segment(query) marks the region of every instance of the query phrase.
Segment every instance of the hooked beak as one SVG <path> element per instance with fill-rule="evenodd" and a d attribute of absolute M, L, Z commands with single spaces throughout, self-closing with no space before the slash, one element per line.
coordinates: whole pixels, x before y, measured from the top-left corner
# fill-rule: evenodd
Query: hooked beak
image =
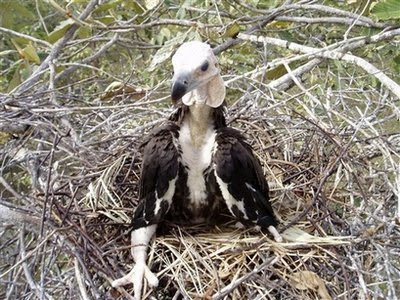
<path fill-rule="evenodd" d="M 177 101 L 181 99 L 185 94 L 191 90 L 190 85 L 191 79 L 190 81 L 190 76 L 186 75 L 180 75 L 173 79 L 171 94 L 172 101 L 176 102 Z"/>

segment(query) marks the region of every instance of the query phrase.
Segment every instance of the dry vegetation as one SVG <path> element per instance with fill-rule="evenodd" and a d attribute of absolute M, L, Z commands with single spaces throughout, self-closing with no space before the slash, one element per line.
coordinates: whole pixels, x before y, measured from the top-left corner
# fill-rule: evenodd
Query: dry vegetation
<path fill-rule="evenodd" d="M 216 47 L 227 86 L 228 118 L 230 125 L 241 129 L 249 138 L 263 166 L 270 185 L 272 202 L 279 219 L 284 242 L 276 243 L 268 236 L 251 229 L 235 229 L 233 225 L 179 227 L 173 224 L 166 224 L 151 245 L 149 263 L 159 276 L 160 285 L 155 291 L 147 290 L 145 295 L 157 299 L 393 299 L 400 293 L 400 106 L 399 67 L 395 62 L 399 56 L 400 30 L 391 22 L 383 23 L 361 15 L 363 5 L 335 8 L 329 0 L 324 6 L 315 1 L 289 1 L 272 8 L 245 6 L 235 1 L 223 1 L 206 8 L 201 4 L 186 7 L 184 17 L 178 6 L 168 2 L 142 12 L 140 18 L 117 19 L 101 28 L 92 12 L 98 1 L 92 0 L 72 7 L 75 22 L 54 45 L 25 36 L 48 56 L 18 84 L 0 96 L 0 141 L 2 145 L 0 152 L 0 299 L 110 299 L 129 298 L 130 289 L 111 289 L 110 282 L 129 270 L 132 262 L 129 251 L 129 221 L 137 202 L 141 158 L 138 147 L 144 135 L 163 121 L 174 109 L 169 99 L 170 55 L 177 45 L 185 40 L 201 37 Z M 93 27 L 90 36 L 84 38 L 73 34 L 88 24 Z M 2 28 L 2 33 L 17 37 L 22 33 Z M 12 69 L 12 59 L 1 63 Z M 103 18 L 109 11 L 96 12 Z"/>

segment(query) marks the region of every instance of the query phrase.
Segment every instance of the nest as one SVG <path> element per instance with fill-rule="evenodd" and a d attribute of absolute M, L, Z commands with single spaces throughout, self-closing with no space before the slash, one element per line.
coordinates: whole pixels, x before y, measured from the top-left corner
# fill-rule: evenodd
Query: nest
<path fill-rule="evenodd" d="M 350 108 L 342 100 L 345 92 L 333 96 L 329 110 L 323 100 L 315 102 L 302 93 L 293 96 L 277 95 L 254 88 L 229 104 L 229 123 L 247 135 L 263 167 L 271 189 L 271 200 L 280 223 L 278 228 L 284 238 L 283 243 L 277 243 L 264 234 L 251 228 L 237 229 L 230 223 L 210 227 L 198 225 L 186 227 L 164 223 L 166 230 L 152 241 L 149 251 L 149 264 L 161 281 L 156 290 L 144 289 L 144 296 L 153 299 L 319 299 L 394 298 L 400 289 L 399 276 L 400 228 L 396 216 L 399 186 L 399 132 L 386 124 L 392 124 L 395 116 L 381 121 L 373 116 L 390 109 L 391 101 L 379 102 L 381 95 L 375 91 L 364 92 L 365 101 L 370 101 L 365 111 Z M 8 137 L 1 155 L 8 172 L 3 171 L 2 184 L 8 184 L 2 194 L 1 207 L 9 217 L 9 225 L 2 227 L 0 264 L 1 298 L 23 297 L 129 299 L 132 288 L 111 289 L 110 282 L 131 269 L 129 223 L 137 202 L 141 157 L 138 148 L 144 134 L 165 120 L 174 108 L 165 104 L 165 96 L 155 100 L 146 94 L 132 104 L 131 95 L 115 97 L 116 105 L 96 103 L 89 109 L 85 106 L 36 109 L 39 117 L 32 121 L 32 116 L 21 111 L 17 122 L 27 126 L 23 133 Z M 15 121 L 14 112 L 5 112 Z M 24 176 L 33 178 L 24 183 Z"/>

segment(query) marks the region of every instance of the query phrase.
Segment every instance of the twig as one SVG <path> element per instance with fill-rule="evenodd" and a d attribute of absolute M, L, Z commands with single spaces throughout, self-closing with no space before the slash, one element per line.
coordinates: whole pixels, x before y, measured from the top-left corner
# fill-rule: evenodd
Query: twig
<path fill-rule="evenodd" d="M 13 94 L 17 95 L 26 92 L 30 87 L 36 83 L 39 79 L 40 74 L 48 68 L 49 62 L 55 60 L 63 49 L 66 43 L 73 37 L 74 33 L 78 30 L 79 26 L 78 24 L 72 24 L 65 34 L 52 48 L 51 52 L 47 57 L 35 71 L 31 76 L 15 89 L 13 90 Z M 81 14 L 78 19 L 82 21 L 85 20 L 97 5 L 99 0 L 91 0 L 88 4 L 85 9 Z"/>
<path fill-rule="evenodd" d="M 283 91 L 289 89 L 292 85 L 294 83 L 293 78 L 299 78 L 304 74 L 308 73 L 310 71 L 318 65 L 324 60 L 320 58 L 315 58 L 303 65 L 295 69 L 290 73 L 292 74 L 286 74 L 272 81 L 266 85 L 266 87 L 277 91 Z"/>
<path fill-rule="evenodd" d="M 334 15 L 346 17 L 352 19 L 358 20 L 365 23 L 370 25 L 372 27 L 382 26 L 378 23 L 375 23 L 374 21 L 367 17 L 363 16 L 336 8 L 324 5 L 318 4 L 291 4 L 287 6 L 287 7 L 294 10 L 315 11 L 323 12 L 326 13 Z M 270 13 L 271 10 L 264 10 L 254 9 L 254 11 L 266 14 Z"/>
<path fill-rule="evenodd" d="M 221 299 L 225 296 L 230 293 L 240 285 L 247 280 L 256 274 L 268 267 L 276 263 L 279 259 L 278 257 L 272 257 L 274 258 L 270 258 L 263 263 L 258 267 L 254 268 L 254 270 L 248 273 L 247 273 L 233 282 L 232 282 L 227 286 L 223 288 L 223 289 L 212 296 L 212 300 L 217 300 Z"/>
<path fill-rule="evenodd" d="M 95 53 L 89 57 L 86 58 L 78 62 L 76 62 L 77 64 L 69 67 L 56 76 L 54 81 L 57 82 L 61 79 L 66 77 L 68 76 L 75 71 L 82 65 L 88 64 L 93 61 L 97 59 L 105 53 L 110 47 L 114 45 L 115 41 L 116 43 L 118 39 L 118 34 L 114 34 L 114 35 L 111 40 L 110 40 L 105 44 Z"/>
<path fill-rule="evenodd" d="M 77 259 L 76 257 L 74 258 L 75 274 L 81 296 L 83 300 L 88 300 L 91 298 L 89 297 L 84 284 L 83 281 L 79 268 L 79 264 Z"/>
<path fill-rule="evenodd" d="M 45 220 L 46 222 L 47 205 L 49 197 L 51 179 L 53 167 L 53 163 L 55 150 L 62 137 L 55 135 L 54 138 L 52 148 L 51 148 L 49 156 L 50 156 L 49 160 L 47 177 L 45 189 L 45 198 L 43 206 L 42 217 L 40 228 L 40 236 L 44 235 L 43 234 L 44 226 Z M 49 217 L 51 214 L 51 212 L 49 212 Z M 51 204 L 50 206 L 50 211 L 51 209 Z"/>
<path fill-rule="evenodd" d="M 187 20 L 167 19 L 160 19 L 158 20 L 140 24 L 133 24 L 125 26 L 112 26 L 108 28 L 112 31 L 117 32 L 127 32 L 159 26 L 167 25 L 171 25 L 187 27 L 196 27 L 200 28 L 213 27 L 219 27 L 223 25 L 208 24 L 204 24 L 200 22 L 196 21 Z"/>
<path fill-rule="evenodd" d="M 336 50 L 340 52 L 352 50 L 360 47 L 368 43 L 375 43 L 392 38 L 392 37 L 398 33 L 391 31 L 384 31 L 369 38 L 357 39 L 352 42 L 350 42 L 343 48 L 339 48 Z M 294 83 L 290 74 L 285 74 L 279 78 L 274 80 L 267 84 L 267 87 L 273 89 L 277 91 L 283 91 L 289 89 Z M 292 71 L 293 76 L 299 78 L 310 71 L 319 64 L 323 62 L 323 58 L 315 58 Z M 337 43 L 338 47 L 341 43 Z"/>
<path fill-rule="evenodd" d="M 379 28 L 382 29 L 387 27 L 387 25 L 386 24 L 376 23 L 372 23 L 359 20 L 355 20 L 347 18 L 341 17 L 307 17 L 287 16 L 280 16 L 276 17 L 276 21 L 292 22 L 296 23 L 317 24 L 323 23 L 332 24 L 352 25 L 353 24 L 359 26 Z"/>
<path fill-rule="evenodd" d="M 272 21 L 279 15 L 288 10 L 289 10 L 286 6 L 282 6 L 277 8 L 270 12 L 269 13 L 266 17 L 263 17 L 262 21 L 256 25 L 245 31 L 244 30 L 244 34 L 253 34 L 259 31 L 265 26 Z M 218 46 L 213 49 L 214 54 L 217 55 L 231 47 L 242 42 L 243 41 L 239 38 L 234 37 L 236 38 L 231 38 L 222 44 Z"/>
<path fill-rule="evenodd" d="M 40 294 L 39 293 L 38 288 L 33 279 L 32 275 L 26 262 L 27 261 L 23 261 L 22 263 L 25 276 L 29 285 L 31 290 L 35 292 L 38 298 Z M 24 243 L 25 235 L 24 225 L 22 225 L 20 231 L 19 239 L 20 245 L 20 254 L 22 260 L 26 255 L 25 247 Z"/>
<path fill-rule="evenodd" d="M 0 278 L 2 278 L 3 277 L 16 268 L 24 262 L 38 251 L 42 246 L 43 245 L 58 231 L 56 230 L 54 230 L 48 234 L 33 250 L 29 251 L 25 257 L 21 258 L 18 262 L 1 274 L 0 273 Z"/>
<path fill-rule="evenodd" d="M 0 175 L 0 184 L 4 186 L 4 188 L 10 192 L 16 199 L 23 199 L 24 197 L 17 192 L 11 185 L 9 185 L 7 181 Z"/>
<path fill-rule="evenodd" d="M 311 57 L 317 57 L 328 58 L 336 60 L 341 60 L 349 62 L 356 64 L 365 70 L 365 71 L 374 76 L 384 85 L 396 95 L 400 100 L 400 86 L 380 70 L 365 60 L 359 57 L 349 54 L 344 54 L 338 51 L 321 49 L 311 47 L 302 45 L 295 43 L 289 42 L 275 38 L 267 37 L 259 37 L 251 35 L 245 34 L 239 34 L 239 37 L 244 40 L 255 42 L 265 42 L 277 46 L 304 53 Z M 400 29 L 395 30 L 395 35 L 400 35 Z"/>
<path fill-rule="evenodd" d="M 14 31 L 14 30 L 2 27 L 0 27 L 0 32 L 2 32 L 16 36 L 22 38 L 32 41 L 45 46 L 49 48 L 52 48 L 50 47 L 54 46 L 46 41 L 35 38 L 25 34 Z"/>

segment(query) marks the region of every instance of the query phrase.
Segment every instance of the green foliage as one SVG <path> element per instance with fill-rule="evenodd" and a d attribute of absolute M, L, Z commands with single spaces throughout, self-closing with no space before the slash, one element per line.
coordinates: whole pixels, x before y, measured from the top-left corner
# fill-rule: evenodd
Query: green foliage
<path fill-rule="evenodd" d="M 71 26 L 75 22 L 73 19 L 69 18 L 68 19 L 61 21 L 55 28 L 48 36 L 47 40 L 51 43 L 54 43 L 64 36 L 65 33 Z"/>
<path fill-rule="evenodd" d="M 0 0 L 0 26 L 8 28 L 21 28 L 22 25 L 28 21 L 28 22 L 34 19 L 35 15 L 30 8 L 30 5 L 24 5 L 23 1 L 13 0 Z M 25 20 L 22 24 L 18 22 L 22 21 L 20 20 Z"/>
<path fill-rule="evenodd" d="M 227 28 L 223 36 L 223 37 L 228 38 L 236 37 L 239 32 L 240 32 L 240 28 L 239 24 L 235 21 L 236 22 L 231 23 Z"/>
<path fill-rule="evenodd" d="M 380 20 L 399 19 L 400 19 L 400 0 L 382 0 L 384 1 L 377 2 L 373 5 L 370 11 L 374 15 Z"/>

